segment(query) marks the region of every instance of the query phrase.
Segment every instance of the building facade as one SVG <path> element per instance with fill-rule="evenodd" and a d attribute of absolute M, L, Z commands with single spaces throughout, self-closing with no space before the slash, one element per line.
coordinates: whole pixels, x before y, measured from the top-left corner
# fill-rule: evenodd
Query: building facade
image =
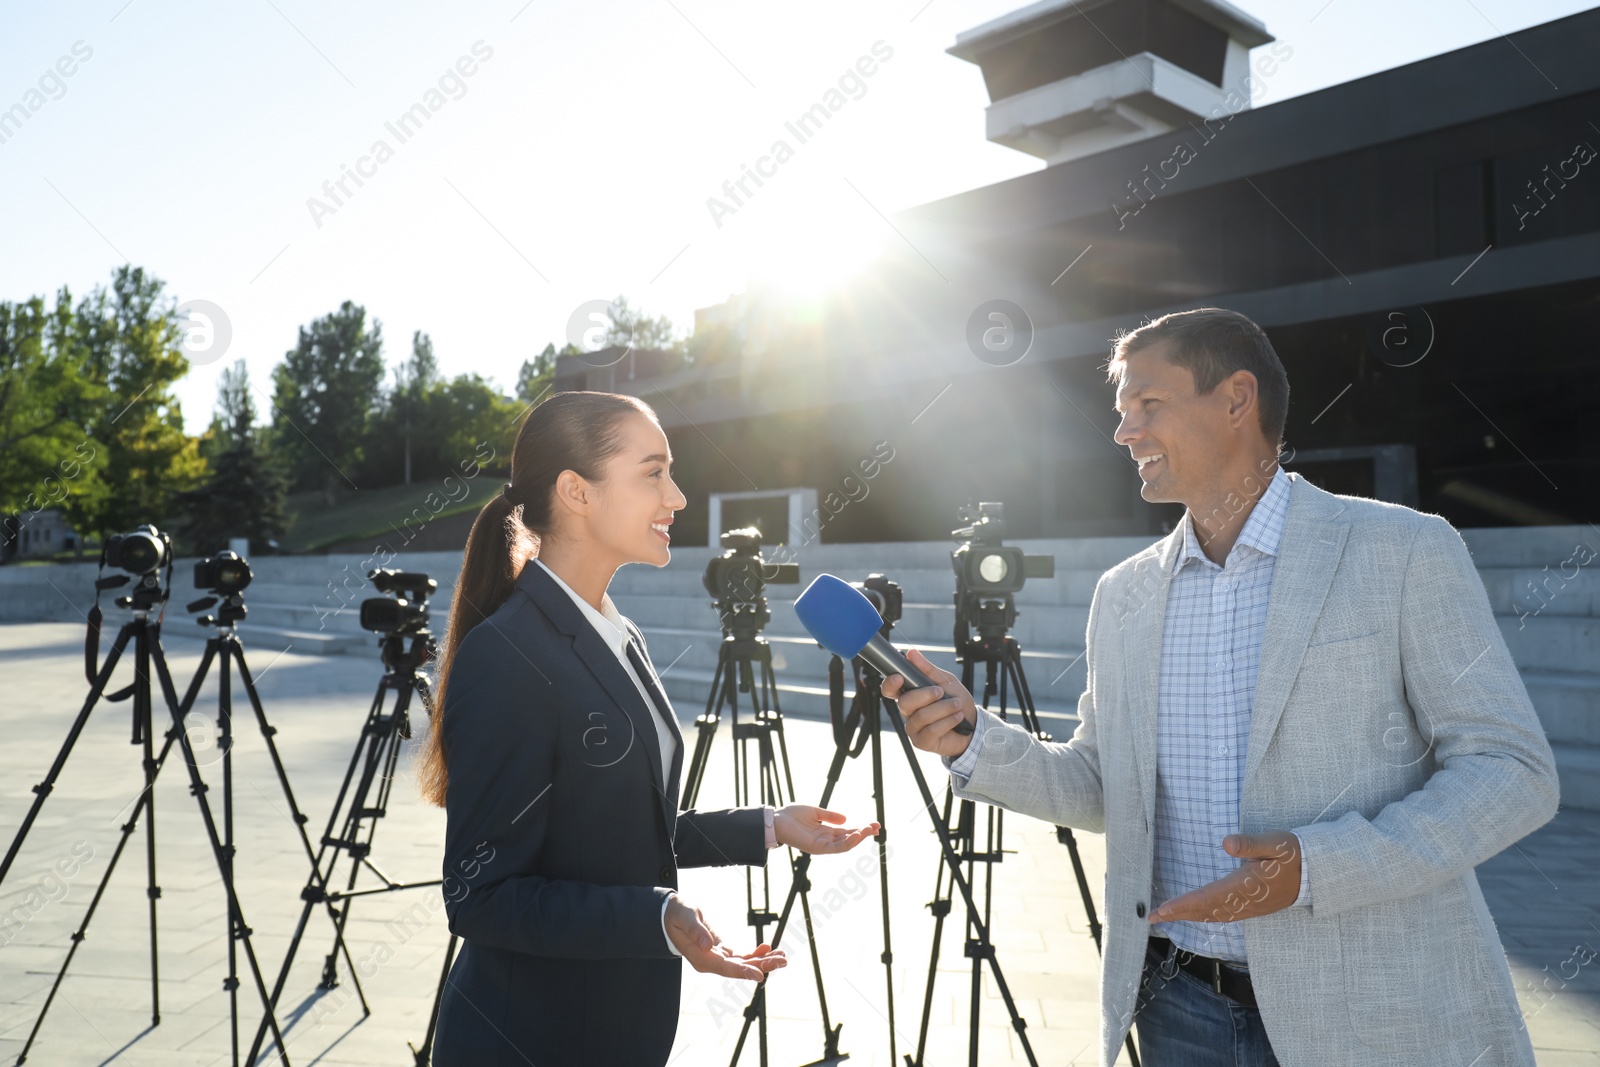
<path fill-rule="evenodd" d="M 1295 55 L 1246 15 L 1213 0 L 1046 1 L 961 35 L 951 53 L 981 66 L 991 94 L 989 137 L 1047 160 L 1045 169 L 895 214 L 888 253 L 853 282 L 804 307 L 756 292 L 701 313 L 689 361 L 636 360 L 631 372 L 565 357 L 557 388 L 616 388 L 650 400 L 671 436 L 690 505 L 678 522 L 685 543 L 705 543 L 709 493 L 808 487 L 825 496 L 887 444 L 894 459 L 823 526 L 822 541 L 899 541 L 947 538 L 964 500 L 1002 500 L 1013 538 L 1161 534 L 1182 510 L 1141 501 L 1134 464 L 1111 439 L 1116 422 L 1104 369 L 1113 336 L 1169 311 L 1209 305 L 1237 309 L 1264 325 L 1287 368 L 1292 388 L 1284 465 L 1335 491 L 1377 496 L 1440 513 L 1461 527 L 1600 523 L 1600 453 L 1583 427 L 1600 409 L 1600 78 L 1600 9 L 1274 104 L 1269 82 Z"/>

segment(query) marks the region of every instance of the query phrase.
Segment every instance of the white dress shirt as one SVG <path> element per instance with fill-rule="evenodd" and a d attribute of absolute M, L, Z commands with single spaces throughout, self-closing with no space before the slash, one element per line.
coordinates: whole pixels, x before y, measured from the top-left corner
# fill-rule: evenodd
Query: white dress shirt
<path fill-rule="evenodd" d="M 542 567 L 571 598 L 584 616 L 611 649 L 640 694 L 646 708 L 651 710 L 650 718 L 655 727 L 662 764 L 662 781 L 671 785 L 670 770 L 677 742 L 670 728 L 655 710 L 656 705 L 644 683 L 635 670 L 627 654 L 629 634 L 624 618 L 617 610 L 608 594 L 602 593 L 601 610 L 597 610 L 575 591 L 557 574 L 536 557 L 533 562 Z M 669 898 L 662 905 L 661 918 L 663 935 L 674 955 L 681 955 L 665 931 L 664 919 Z"/>
<path fill-rule="evenodd" d="M 1166 901 L 1224 876 L 1242 863 L 1221 849 L 1222 838 L 1239 831 L 1239 809 L 1252 705 L 1275 564 L 1290 493 L 1288 476 L 1279 468 L 1254 506 L 1222 567 L 1203 554 L 1188 511 L 1183 517 L 1184 547 L 1173 562 L 1160 655 L 1157 742 L 1157 778 L 1152 896 Z M 1185 951 L 1247 966 L 1241 923 L 1173 921 L 1153 924 L 1152 933 L 1169 938 Z M 980 717 L 977 731 L 962 756 L 944 763 L 963 782 L 976 766 L 985 721 Z M 1311 881 L 1302 855 L 1301 880 L 1295 907 L 1310 905 Z"/>
<path fill-rule="evenodd" d="M 571 598 L 612 651 L 640 694 L 646 708 L 651 710 L 650 718 L 655 727 L 662 767 L 662 781 L 670 785 L 671 779 L 670 771 L 677 744 L 676 737 L 661 716 L 655 712 L 656 706 L 644 682 L 638 675 L 626 653 L 630 638 L 625 619 L 617 610 L 608 594 L 603 593 L 601 610 L 597 610 L 576 592 L 558 575 L 540 560 L 535 558 L 534 562 L 541 566 Z"/>

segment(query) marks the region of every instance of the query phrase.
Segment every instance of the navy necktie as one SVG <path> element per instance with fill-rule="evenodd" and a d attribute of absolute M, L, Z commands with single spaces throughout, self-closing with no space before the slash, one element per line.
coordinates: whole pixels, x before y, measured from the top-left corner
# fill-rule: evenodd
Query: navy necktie
<path fill-rule="evenodd" d="M 650 694 L 658 712 L 668 725 L 671 733 L 676 737 L 678 733 L 675 716 L 665 696 L 656 684 L 653 673 L 645 661 L 644 657 L 630 636 L 627 649 L 629 659 L 643 684 Z"/>

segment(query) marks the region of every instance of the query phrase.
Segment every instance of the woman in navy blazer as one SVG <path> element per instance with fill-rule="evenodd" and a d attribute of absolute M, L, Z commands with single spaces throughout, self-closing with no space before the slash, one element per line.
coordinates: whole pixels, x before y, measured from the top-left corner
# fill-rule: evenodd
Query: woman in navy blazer
<path fill-rule="evenodd" d="M 635 561 L 663 567 L 671 559 L 666 528 L 686 502 L 670 477 L 670 450 L 651 408 L 620 393 L 563 392 L 533 408 L 512 449 L 512 481 L 479 514 L 469 536 L 439 664 L 434 719 L 415 768 L 425 797 L 447 809 L 443 888 L 450 929 L 465 940 L 441 999 L 433 1062 L 440 1067 L 568 1067 L 642 1067 L 665 1064 L 675 1037 L 683 957 L 697 970 L 759 981 L 786 961 L 766 944 L 748 953 L 731 952 L 675 889 L 679 867 L 764 863 L 769 849 L 781 843 L 810 852 L 844 852 L 879 831 L 876 824 L 848 831 L 840 814 L 805 805 L 713 811 L 677 811 L 683 742 L 637 628 L 617 613 L 605 590 L 618 566 Z"/>

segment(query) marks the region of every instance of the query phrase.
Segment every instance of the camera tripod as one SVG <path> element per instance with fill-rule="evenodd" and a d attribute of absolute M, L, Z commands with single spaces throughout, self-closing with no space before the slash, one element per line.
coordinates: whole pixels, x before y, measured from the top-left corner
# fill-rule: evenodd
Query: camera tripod
<path fill-rule="evenodd" d="M 90 693 L 44 781 L 33 787 L 36 797 L 0 868 L 2 882 L 98 701 L 132 698 L 132 743 L 141 745 L 144 786 L 127 821 L 121 825 L 121 836 L 29 1036 L 16 1062 L 24 1063 L 74 955 L 87 936 L 87 930 L 122 853 L 147 808 L 145 831 L 151 974 L 152 1026 L 160 1024 L 157 906 L 161 891 L 157 881 L 154 785 L 174 742 L 179 744 L 228 900 L 228 974 L 222 985 L 229 992 L 233 1065 L 239 1065 L 237 947 L 242 942 L 253 981 L 266 1010 L 262 1029 L 270 1028 L 285 1067 L 288 1063 L 286 1045 L 276 1021 L 235 888 L 231 755 L 231 700 L 228 661 L 235 653 L 253 705 L 287 795 L 289 787 L 271 740 L 273 730 L 267 724 L 230 623 L 225 638 L 220 634 L 208 641 L 205 661 L 180 705 L 159 640 L 160 618 L 149 617 L 166 599 L 155 570 L 139 576 L 133 593 L 116 601 L 133 610 L 133 618 L 122 626 L 100 670 L 94 673 L 101 619 L 98 601 L 90 613 L 86 645 L 86 672 L 92 676 Z M 208 665 L 222 648 L 228 650 L 223 662 L 218 719 L 224 753 L 224 831 L 220 836 L 183 720 L 193 705 Z M 173 720 L 158 757 L 153 749 L 152 665 Z M 104 689 L 130 641 L 134 644 L 135 682 L 107 696 Z M 96 592 L 126 584 L 128 575 L 97 579 Z"/>
<path fill-rule="evenodd" d="M 424 628 L 419 631 L 400 630 L 381 635 L 382 660 L 385 668 L 318 848 L 311 857 L 312 873 L 301 894 L 304 905 L 270 997 L 270 1008 L 250 1049 L 250 1063 L 255 1061 L 271 1017 L 286 984 L 312 911 L 320 904 L 326 908 L 334 925 L 334 944 L 324 958 L 319 989 L 330 990 L 339 985 L 338 956 L 343 953 L 364 1017 L 372 1014 L 343 937 L 352 901 L 359 897 L 440 885 L 442 880 L 402 883 L 391 878 L 370 859 L 377 822 L 385 814 L 403 741 L 411 738 L 409 710 L 413 693 L 418 693 L 427 712 L 429 683 L 417 670 L 435 655 L 435 637 Z M 351 860 L 343 889 L 329 887 L 345 854 Z M 424 1047 L 417 1055 L 419 1064 L 426 1064 L 437 1013 L 437 997 Z M 370 870 L 382 884 L 371 888 L 355 889 L 362 868 Z M 391 690 L 396 696 L 392 706 L 385 712 L 386 697 Z"/>
<path fill-rule="evenodd" d="M 982 704 L 1007 719 L 1008 688 L 1014 688 L 1023 727 L 1043 742 L 1052 736 L 1042 729 L 1022 665 L 1020 645 L 1008 632 L 1017 612 L 1010 593 L 1002 599 L 974 598 L 976 637 L 968 636 L 968 612 L 963 609 L 963 594 L 958 592 L 955 650 L 962 667 L 962 684 L 971 692 L 977 663 L 986 666 Z M 972 959 L 969 1035 L 969 1064 L 975 1067 L 978 1061 L 979 1016 L 981 1004 L 981 963 L 986 957 L 993 962 L 993 947 L 981 933 L 991 920 L 993 867 L 1003 859 L 1003 811 L 989 806 L 985 818 L 985 848 L 979 852 L 976 843 L 976 802 L 962 799 L 952 826 L 953 791 L 947 786 L 940 829 L 959 840 L 959 858 L 967 864 L 966 882 L 972 883 L 977 863 L 984 864 L 983 895 L 984 924 L 979 925 L 972 895 L 964 888 L 968 906 L 966 954 Z M 956 855 L 947 846 L 936 873 L 935 898 L 931 906 L 936 919 L 916 1058 L 907 1057 L 908 1067 L 922 1067 L 943 927 L 951 908 L 951 887 L 944 881 L 947 872 L 953 882 L 958 875 Z M 1102 930 L 1072 829 L 1058 825 L 1056 838 L 1067 847 L 1097 953 L 1101 950 Z M 1131 1032 L 1125 1040 L 1132 1066 L 1140 1063 Z M 1021 1035 L 1022 1024 L 1007 996 L 1014 1026 Z M 1029 1063 L 1036 1062 L 1028 1048 Z"/>
<path fill-rule="evenodd" d="M 764 804 L 778 808 L 795 796 L 769 643 L 758 632 L 770 617 L 764 596 L 753 602 L 723 602 L 718 605 L 724 634 L 705 712 L 695 720 L 698 732 L 694 753 L 685 773 L 681 808 L 693 808 L 700 789 L 725 702 L 731 711 L 734 746 L 735 805 Z M 761 900 L 757 905 L 754 873 L 746 869 L 748 921 L 763 942 L 767 925 L 780 924 L 770 943 L 776 948 L 797 894 L 803 913 L 820 1008 L 824 1048 L 823 1056 L 805 1067 L 833 1063 L 848 1056 L 839 1052 L 840 1026 L 832 1025 L 825 995 L 808 894 L 809 856 L 803 853 L 792 862 L 793 882 L 782 917 L 772 913 L 770 875 L 764 867 L 761 873 Z M 760 1065 L 767 1067 L 769 1060 L 765 982 L 759 984 L 743 1014 L 744 1022 L 729 1065 L 738 1063 L 752 1024 L 757 1024 Z M 751 722 L 740 722 L 738 696 L 749 692 L 752 706 Z M 753 768 L 749 745 L 753 741 L 757 749 Z M 752 795 L 752 771 L 757 781 Z"/>

